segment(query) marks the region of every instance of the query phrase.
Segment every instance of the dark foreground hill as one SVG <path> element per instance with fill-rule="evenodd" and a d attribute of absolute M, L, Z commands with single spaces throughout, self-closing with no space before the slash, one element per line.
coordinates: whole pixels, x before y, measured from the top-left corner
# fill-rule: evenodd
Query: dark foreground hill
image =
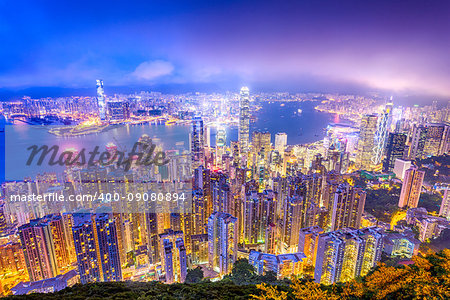
<path fill-rule="evenodd" d="M 392 267 L 382 264 L 363 278 L 357 278 L 349 282 L 324 286 L 308 280 L 300 280 L 294 279 L 289 286 L 287 281 L 276 281 L 259 285 L 252 284 L 257 280 L 270 282 L 269 277 L 258 277 L 245 261 L 239 261 L 233 269 L 232 274 L 220 282 L 202 282 L 190 284 L 175 284 L 169 285 L 157 282 L 144 283 L 132 282 L 96 283 L 84 285 L 76 285 L 55 293 L 45 294 L 34 294 L 23 296 L 11 296 L 6 299 L 34 299 L 38 300 L 55 299 L 173 299 L 255 299 L 264 300 L 273 299 L 277 300 L 300 299 L 310 300 L 331 299 L 450 299 L 450 250 L 446 249 L 438 253 L 431 253 L 423 257 L 413 257 L 414 265 Z"/>

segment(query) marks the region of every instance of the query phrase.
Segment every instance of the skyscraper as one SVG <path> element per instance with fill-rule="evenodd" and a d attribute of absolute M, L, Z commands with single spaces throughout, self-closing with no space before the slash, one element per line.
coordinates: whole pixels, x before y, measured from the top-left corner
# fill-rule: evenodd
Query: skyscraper
<path fill-rule="evenodd" d="M 18 229 L 23 252 L 29 277 L 31 281 L 35 281 L 55 277 L 58 273 L 54 244 L 51 232 L 50 225 L 40 223 L 40 219 L 34 219 L 30 223 L 20 226 Z"/>
<path fill-rule="evenodd" d="M 385 148 L 386 144 L 386 139 L 388 132 L 388 128 L 390 124 L 393 103 L 388 103 L 385 108 L 384 112 L 381 115 L 378 122 L 376 131 L 375 136 L 373 152 L 372 161 L 375 166 L 381 163 Z"/>
<path fill-rule="evenodd" d="M 99 116 L 101 120 L 106 120 L 106 100 L 104 92 L 103 83 L 103 81 L 99 79 L 97 79 L 97 103 L 99 111 Z"/>
<path fill-rule="evenodd" d="M 377 123 L 378 117 L 372 114 L 370 115 L 365 115 L 362 117 L 358 144 L 357 161 L 357 166 L 362 169 L 369 170 L 373 168 L 372 156 L 373 156 L 374 143 L 375 135 L 377 127 Z"/>
<path fill-rule="evenodd" d="M 275 151 L 276 149 L 279 153 L 283 153 L 287 145 L 287 134 L 285 133 L 277 133 L 275 136 Z"/>
<path fill-rule="evenodd" d="M 426 125 L 427 129 L 427 134 L 424 146 L 424 155 L 435 156 L 444 154 L 448 151 L 448 147 L 450 135 L 450 128 L 448 125 L 439 123 L 429 123 Z"/>
<path fill-rule="evenodd" d="M 370 270 L 380 260 L 383 247 L 383 230 L 378 227 L 367 227 L 369 228 L 357 229 L 347 228 L 336 231 L 320 234 L 318 239 L 315 266 L 314 278 L 315 282 L 323 284 L 332 284 L 338 282 L 345 282 L 357 277 L 366 275 Z"/>
<path fill-rule="evenodd" d="M 215 212 L 209 217 L 208 224 L 208 237 L 209 267 L 221 275 L 227 274 L 231 271 L 232 265 L 235 262 L 237 254 L 237 239 L 238 241 L 237 233 L 237 220 L 238 219 L 227 213 L 219 212 Z"/>
<path fill-rule="evenodd" d="M 420 197 L 422 186 L 425 174 L 425 171 L 420 171 L 417 167 L 413 166 L 405 172 L 405 176 L 402 187 L 398 206 L 401 208 L 405 207 L 410 208 L 416 208 Z"/>
<path fill-rule="evenodd" d="M 414 125 L 413 130 L 413 132 L 411 138 L 411 143 L 409 151 L 409 158 L 411 159 L 422 158 L 424 154 L 424 148 L 427 135 L 427 128 L 424 126 L 418 126 Z"/>
<path fill-rule="evenodd" d="M 366 194 L 364 190 L 356 187 L 351 187 L 349 184 L 345 183 L 338 186 L 334 196 L 332 208 L 331 229 L 332 231 L 337 230 L 343 228 L 351 227 L 356 229 L 360 227 L 362 214 L 364 209 Z"/>
<path fill-rule="evenodd" d="M 249 149 L 249 137 L 250 115 L 250 102 L 249 89 L 246 87 L 242 87 L 240 91 L 239 115 L 239 135 L 238 137 L 241 154 L 246 154 Z"/>
<path fill-rule="evenodd" d="M 192 163 L 192 168 L 195 169 L 204 164 L 204 124 L 202 118 L 199 116 L 193 118 L 192 123 L 191 143 Z"/>
<path fill-rule="evenodd" d="M 88 214 L 73 214 L 74 223 L 72 228 L 75 248 L 77 257 L 77 264 L 81 282 L 82 283 L 104 281 L 118 281 L 122 280 L 121 266 L 119 255 L 118 239 L 115 221 L 110 214 L 103 213 L 98 215 Z"/>
<path fill-rule="evenodd" d="M 393 170 L 396 158 L 400 159 L 403 158 L 405 151 L 406 135 L 399 133 L 389 133 L 388 139 L 387 143 L 386 156 L 383 166 L 383 172 L 389 172 Z"/>

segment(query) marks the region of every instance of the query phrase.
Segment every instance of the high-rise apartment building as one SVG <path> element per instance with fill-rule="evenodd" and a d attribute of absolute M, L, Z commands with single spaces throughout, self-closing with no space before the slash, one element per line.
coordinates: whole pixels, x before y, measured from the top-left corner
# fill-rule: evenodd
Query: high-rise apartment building
<path fill-rule="evenodd" d="M 318 239 L 315 266 L 314 278 L 315 282 L 323 284 L 332 284 L 338 282 L 345 282 L 357 277 L 366 275 L 370 270 L 381 259 L 381 255 L 383 248 L 383 230 L 378 227 L 366 227 L 368 228 L 358 229 L 347 228 L 336 231 L 320 234 Z"/>
<path fill-rule="evenodd" d="M 209 217 L 208 224 L 208 237 L 209 267 L 221 275 L 227 274 L 231 271 L 232 265 L 235 261 L 237 256 L 237 243 L 238 239 L 237 234 L 237 220 L 238 219 L 227 213 L 219 212 L 215 212 Z"/>
<path fill-rule="evenodd" d="M 405 207 L 410 208 L 416 208 L 420 197 L 423 182 L 425 174 L 425 171 L 420 171 L 417 167 L 413 166 L 405 172 L 405 177 L 403 182 L 398 206 L 401 208 Z"/>
<path fill-rule="evenodd" d="M 339 185 L 335 193 L 332 206 L 331 229 L 333 231 L 344 228 L 350 227 L 355 228 L 359 228 L 361 224 L 361 219 L 364 208 L 366 195 L 365 191 L 361 188 L 353 187 L 346 183 Z"/>
<path fill-rule="evenodd" d="M 448 188 L 446 188 L 443 193 L 443 198 L 441 203 L 439 215 L 445 218 L 450 221 L 450 189 Z"/>
<path fill-rule="evenodd" d="M 121 265 L 119 255 L 118 239 L 115 221 L 112 215 L 105 213 L 99 214 L 73 214 L 74 223 L 72 227 L 75 249 L 77 257 L 77 264 L 81 283 L 104 281 L 118 281 L 122 280 Z"/>

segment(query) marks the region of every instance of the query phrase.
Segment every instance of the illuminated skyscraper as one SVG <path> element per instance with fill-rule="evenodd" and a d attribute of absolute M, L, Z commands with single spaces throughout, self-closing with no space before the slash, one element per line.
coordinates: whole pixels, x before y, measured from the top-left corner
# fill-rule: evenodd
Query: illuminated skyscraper
<path fill-rule="evenodd" d="M 109 121 L 118 121 L 126 119 L 126 113 L 127 113 L 124 102 L 115 100 L 117 101 L 110 101 L 106 104 L 107 108 L 107 117 Z"/>
<path fill-rule="evenodd" d="M 275 151 L 276 149 L 279 153 L 283 153 L 287 145 L 287 134 L 285 133 L 277 133 L 275 136 Z"/>
<path fill-rule="evenodd" d="M 424 154 L 424 148 L 427 135 L 427 128 L 424 126 L 418 126 L 414 125 L 413 131 L 411 139 L 411 143 L 409 151 L 409 158 L 411 159 L 422 158 Z"/>
<path fill-rule="evenodd" d="M 98 215 L 86 214 L 73 214 L 74 224 L 72 228 L 75 248 L 77 257 L 77 264 L 81 282 L 82 283 L 102 281 L 118 281 L 122 280 L 121 266 L 119 255 L 118 239 L 115 221 L 110 214 L 103 213 Z"/>
<path fill-rule="evenodd" d="M 320 234 L 318 239 L 315 266 L 314 280 L 318 283 L 325 284 L 332 284 L 338 282 L 345 282 L 350 280 L 359 276 L 365 276 L 380 260 L 383 247 L 383 229 L 376 227 L 367 227 L 369 228 L 357 229 L 347 228 L 336 231 Z"/>
<path fill-rule="evenodd" d="M 405 151 L 405 145 L 407 136 L 405 134 L 397 133 L 389 133 L 388 139 L 387 143 L 386 156 L 383 166 L 383 172 L 390 172 L 394 169 L 395 159 L 402 159 L 404 155 Z"/>
<path fill-rule="evenodd" d="M 235 261 L 237 256 L 237 219 L 229 214 L 220 212 L 215 212 L 209 217 L 208 224 L 208 237 L 209 267 L 221 275 L 227 274 L 231 271 L 232 265 Z"/>
<path fill-rule="evenodd" d="M 249 149 L 249 138 L 250 116 L 250 102 L 249 89 L 246 87 L 242 87 L 240 91 L 239 116 L 239 143 L 241 154 L 246 154 Z"/>
<path fill-rule="evenodd" d="M 165 232 L 159 235 L 160 240 L 161 250 L 162 265 L 164 269 L 165 274 L 167 283 L 180 282 L 184 282 L 186 277 L 187 269 L 187 263 L 186 248 L 184 242 L 184 236 L 183 231 L 174 231 L 168 228 Z"/>
<path fill-rule="evenodd" d="M 105 97 L 103 85 L 103 81 L 99 79 L 97 79 L 97 103 L 99 111 L 99 116 L 101 120 L 106 120 L 106 97 Z"/>
<path fill-rule="evenodd" d="M 56 258 L 54 245 L 50 227 L 46 223 L 45 225 L 40 223 L 40 219 L 34 219 L 30 223 L 20 226 L 18 229 L 25 260 L 30 281 L 36 281 L 54 277 L 58 274 Z"/>
<path fill-rule="evenodd" d="M 423 182 L 425 174 L 425 171 L 420 171 L 417 167 L 413 166 L 405 172 L 405 177 L 403 182 L 398 206 L 401 208 L 405 207 L 410 208 L 416 208 L 420 197 Z"/>
<path fill-rule="evenodd" d="M 365 201 L 366 195 L 365 191 L 360 188 L 352 187 L 346 183 L 340 185 L 336 191 L 334 196 L 332 208 L 331 229 L 332 231 L 337 230 L 343 228 L 351 227 L 356 229 L 360 227 L 362 214 L 364 210 Z"/>
<path fill-rule="evenodd" d="M 358 145 L 357 161 L 357 166 L 362 169 L 369 170 L 373 168 L 372 157 L 374 147 L 374 143 L 375 135 L 377 127 L 377 121 L 378 117 L 375 115 L 363 115 L 361 122 L 360 131 Z"/>
<path fill-rule="evenodd" d="M 386 138 L 388 133 L 388 129 L 390 125 L 393 104 L 389 102 L 386 106 L 384 111 L 379 118 L 375 135 L 374 145 L 373 152 L 372 161 L 375 166 L 381 163 L 385 148 L 386 144 Z"/>
<path fill-rule="evenodd" d="M 119 256 L 118 239 L 116 225 L 114 218 L 113 219 L 111 214 L 104 213 L 95 215 L 96 236 L 98 247 L 98 255 L 100 258 L 101 265 L 102 281 L 121 281 L 122 279 L 121 265 Z"/>
<path fill-rule="evenodd" d="M 424 155 L 431 156 L 436 156 L 441 155 L 449 151 L 450 135 L 450 128 L 447 124 L 434 123 L 430 123 L 426 125 L 427 129 L 427 135 L 424 146 Z"/>
<path fill-rule="evenodd" d="M 193 118 L 192 123 L 191 144 L 192 164 L 192 168 L 195 169 L 204 164 L 204 124 L 202 118 L 198 116 Z"/>

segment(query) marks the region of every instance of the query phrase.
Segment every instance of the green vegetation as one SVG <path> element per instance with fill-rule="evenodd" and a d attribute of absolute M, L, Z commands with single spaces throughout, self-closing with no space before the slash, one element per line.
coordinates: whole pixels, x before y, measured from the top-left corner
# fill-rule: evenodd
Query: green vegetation
<path fill-rule="evenodd" d="M 218 282 L 204 282 L 193 284 L 173 284 L 169 285 L 158 282 L 143 283 L 137 282 L 127 282 L 93 283 L 85 285 L 76 285 L 55 293 L 45 294 L 35 294 L 20 296 L 11 296 L 6 299 L 31 299 L 42 300 L 65 299 L 90 299 L 94 300 L 107 299 L 138 299 L 142 300 L 153 299 L 256 299 L 264 300 L 273 299 L 305 299 L 309 300 L 322 299 L 450 299 L 450 250 L 446 249 L 438 253 L 429 254 L 425 257 L 413 257 L 415 264 L 410 266 L 392 266 L 381 264 L 366 276 L 362 278 L 357 278 L 349 282 L 335 284 L 327 286 L 315 283 L 307 279 L 293 279 L 290 285 L 277 283 L 273 284 L 264 283 L 257 285 L 250 284 L 238 285 L 229 281 L 238 278 L 245 280 L 242 276 L 256 276 L 245 260 L 240 260 L 230 277 Z"/>
<path fill-rule="evenodd" d="M 417 165 L 423 170 L 425 171 L 425 176 L 424 180 L 428 183 L 433 185 L 433 184 L 441 182 L 448 182 L 450 175 L 450 155 L 446 154 L 441 156 L 435 156 L 417 161 Z"/>
<path fill-rule="evenodd" d="M 418 207 L 422 207 L 426 209 L 427 209 L 428 212 L 434 212 L 439 213 L 441 201 L 442 201 L 442 197 L 439 193 L 433 194 L 426 193 L 422 193 L 419 200 Z"/>
<path fill-rule="evenodd" d="M 401 189 L 398 187 L 394 187 L 390 189 L 367 189 L 366 192 L 367 192 L 365 204 L 365 211 L 372 215 L 380 221 L 390 223 L 391 217 L 398 209 L 398 203 Z"/>
<path fill-rule="evenodd" d="M 185 283 L 198 283 L 202 281 L 204 276 L 204 272 L 203 271 L 200 267 L 195 267 L 197 268 L 188 270 L 185 281 Z"/>

